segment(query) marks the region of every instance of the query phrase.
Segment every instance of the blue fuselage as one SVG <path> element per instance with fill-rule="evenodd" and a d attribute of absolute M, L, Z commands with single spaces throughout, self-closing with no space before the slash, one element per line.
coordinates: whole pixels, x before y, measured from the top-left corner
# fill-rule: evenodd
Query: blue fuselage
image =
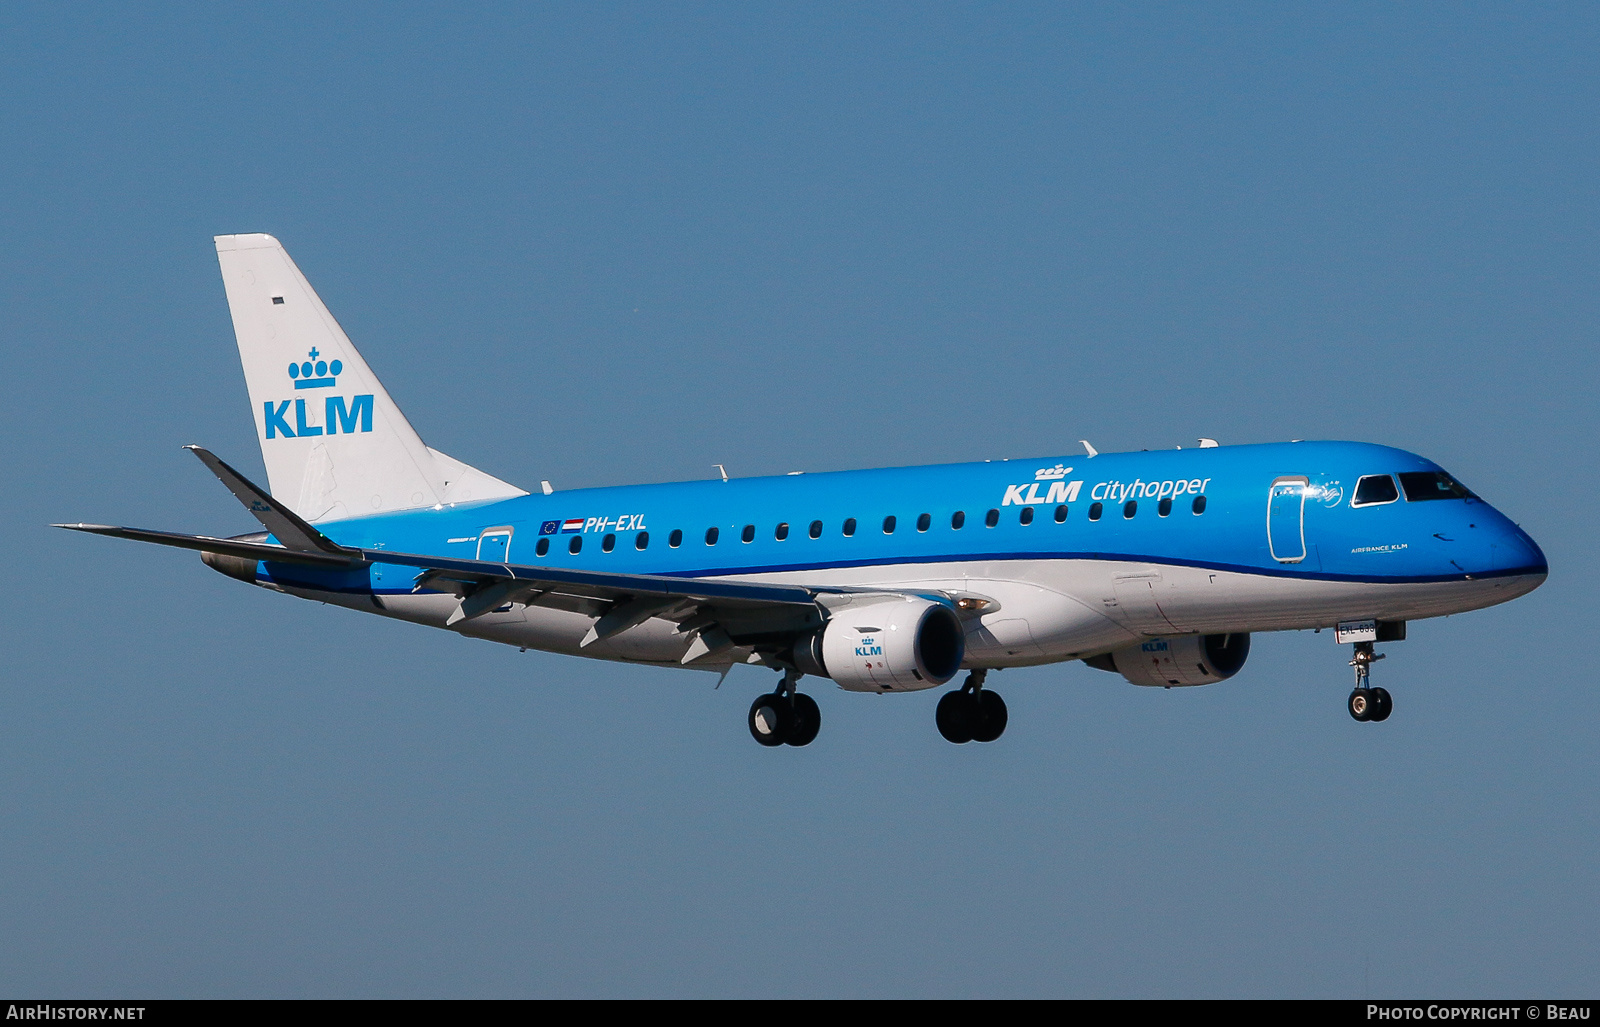
<path fill-rule="evenodd" d="M 576 490 L 324 524 L 324 532 L 342 544 L 461 558 L 681 577 L 754 576 L 898 565 L 989 565 L 1013 561 L 1116 561 L 1210 569 L 1298 579 L 1386 584 L 1459 581 L 1547 573 L 1545 557 L 1530 537 L 1499 511 L 1477 497 L 1420 500 L 1400 494 L 1391 502 L 1352 506 L 1357 482 L 1365 476 L 1441 471 L 1433 462 L 1403 450 L 1367 444 L 1320 442 L 1065 457 Z M 357 583 L 297 568 L 287 573 L 298 584 L 396 594 L 411 591 L 413 569 L 380 567 L 370 582 Z"/>

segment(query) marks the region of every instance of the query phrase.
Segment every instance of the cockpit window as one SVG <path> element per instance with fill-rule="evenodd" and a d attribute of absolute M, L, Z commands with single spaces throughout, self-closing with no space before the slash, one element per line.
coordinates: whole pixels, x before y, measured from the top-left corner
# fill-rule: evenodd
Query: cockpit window
<path fill-rule="evenodd" d="M 1405 472 L 1398 474 L 1408 502 L 1449 499 L 1477 499 L 1476 495 L 1445 472 Z"/>
<path fill-rule="evenodd" d="M 1355 507 L 1391 503 L 1400 498 L 1393 478 L 1387 474 L 1360 477 L 1351 505 Z"/>

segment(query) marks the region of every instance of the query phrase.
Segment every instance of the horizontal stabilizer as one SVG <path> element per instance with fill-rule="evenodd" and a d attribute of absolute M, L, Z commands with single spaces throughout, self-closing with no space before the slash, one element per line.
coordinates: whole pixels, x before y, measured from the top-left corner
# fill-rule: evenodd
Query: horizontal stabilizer
<path fill-rule="evenodd" d="M 298 552 L 318 552 L 351 556 L 351 552 L 333 542 L 286 506 L 255 485 L 226 463 L 204 448 L 196 445 L 184 447 L 193 452 L 223 483 L 258 521 L 287 549 Z"/>
<path fill-rule="evenodd" d="M 52 525 L 60 528 L 205 552 L 209 552 L 249 559 L 330 568 L 347 568 L 361 560 L 359 551 L 346 555 L 336 555 L 331 553 L 293 551 L 277 545 L 233 539 L 95 524 L 74 523 Z"/>

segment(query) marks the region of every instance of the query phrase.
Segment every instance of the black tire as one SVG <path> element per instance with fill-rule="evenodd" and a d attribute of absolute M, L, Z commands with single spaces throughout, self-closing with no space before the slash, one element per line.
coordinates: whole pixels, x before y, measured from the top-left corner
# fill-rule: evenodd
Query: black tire
<path fill-rule="evenodd" d="M 997 739 L 1003 734 L 1008 722 L 1008 710 L 1003 700 L 997 693 L 983 689 L 974 696 L 977 715 L 973 733 L 974 740 L 980 742 L 991 742 Z"/>
<path fill-rule="evenodd" d="M 793 720 L 790 732 L 786 740 L 787 744 L 797 747 L 808 745 L 816 738 L 821 726 L 821 716 L 819 706 L 812 697 L 803 693 L 796 693 L 793 698 Z"/>
<path fill-rule="evenodd" d="M 1372 689 L 1373 709 L 1368 719 L 1373 722 L 1381 722 L 1387 719 L 1392 711 L 1392 698 L 1386 689 L 1379 687 Z"/>
<path fill-rule="evenodd" d="M 960 745 L 974 739 L 973 731 L 977 710 L 970 694 L 960 690 L 947 693 L 940 699 L 936 711 L 936 724 L 940 734 L 948 741 Z"/>
<path fill-rule="evenodd" d="M 1360 722 L 1370 721 L 1375 706 L 1371 689 L 1358 688 L 1353 690 L 1347 701 L 1347 708 L 1352 718 Z"/>
<path fill-rule="evenodd" d="M 749 711 L 747 722 L 752 737 L 763 746 L 772 747 L 784 744 L 790 732 L 793 716 L 788 702 L 776 694 L 765 694 L 755 700 Z"/>

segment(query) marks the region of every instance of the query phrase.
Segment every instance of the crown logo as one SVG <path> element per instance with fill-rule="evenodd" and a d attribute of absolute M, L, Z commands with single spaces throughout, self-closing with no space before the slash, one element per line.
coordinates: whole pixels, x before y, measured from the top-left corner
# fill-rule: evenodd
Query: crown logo
<path fill-rule="evenodd" d="M 335 386 L 337 377 L 343 370 L 342 361 L 335 359 L 330 362 L 319 360 L 319 352 L 314 346 L 308 353 L 309 360 L 297 363 L 292 362 L 288 366 L 289 377 L 294 380 L 295 389 L 331 388 Z"/>
<path fill-rule="evenodd" d="M 1067 467 L 1059 463 L 1053 467 L 1043 468 L 1036 471 L 1035 479 L 1039 481 L 1056 480 L 1060 480 L 1065 478 L 1067 474 L 1071 472 L 1072 468 Z"/>

